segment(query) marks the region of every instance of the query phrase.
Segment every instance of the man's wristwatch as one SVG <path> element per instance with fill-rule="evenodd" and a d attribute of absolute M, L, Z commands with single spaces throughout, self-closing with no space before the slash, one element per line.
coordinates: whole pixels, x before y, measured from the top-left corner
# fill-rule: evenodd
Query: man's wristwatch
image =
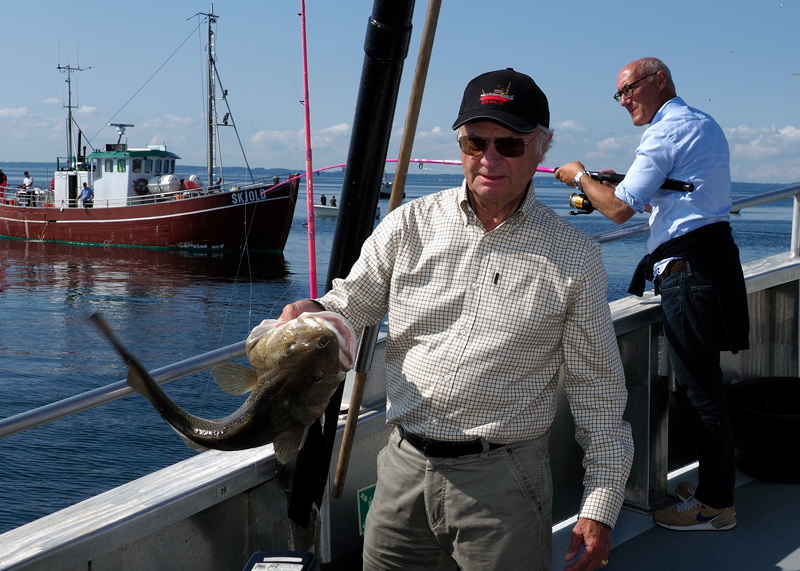
<path fill-rule="evenodd" d="M 582 192 L 582 188 L 580 183 L 580 179 L 581 179 L 583 175 L 587 174 L 587 170 L 580 170 L 575 176 L 573 180 L 574 187 L 578 190 Z"/>

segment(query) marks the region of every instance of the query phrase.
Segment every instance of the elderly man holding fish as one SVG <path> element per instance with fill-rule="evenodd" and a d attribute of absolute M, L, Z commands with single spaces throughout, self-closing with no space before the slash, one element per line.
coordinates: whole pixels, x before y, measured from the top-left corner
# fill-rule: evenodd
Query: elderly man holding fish
<path fill-rule="evenodd" d="M 302 300 L 284 307 L 279 323 L 309 311 L 327 310 L 341 314 L 358 328 L 379 323 L 388 310 L 387 366 L 387 423 L 394 427 L 387 447 L 379 454 L 377 489 L 367 518 L 363 557 L 364 570 L 452 569 L 471 570 L 550 569 L 552 560 L 552 485 L 548 449 L 549 429 L 555 415 L 558 378 L 562 375 L 575 422 L 577 439 L 585 451 L 584 497 L 565 559 L 570 571 L 603 568 L 611 548 L 610 533 L 621 507 L 633 452 L 630 427 L 622 418 L 627 399 L 624 376 L 606 297 L 607 281 L 598 245 L 536 200 L 532 178 L 552 138 L 547 98 L 529 76 L 508 69 L 482 74 L 468 83 L 453 129 L 457 129 L 465 179 L 461 186 L 417 199 L 389 213 L 366 242 L 348 277 L 334 280 L 332 290 L 318 300 Z"/>

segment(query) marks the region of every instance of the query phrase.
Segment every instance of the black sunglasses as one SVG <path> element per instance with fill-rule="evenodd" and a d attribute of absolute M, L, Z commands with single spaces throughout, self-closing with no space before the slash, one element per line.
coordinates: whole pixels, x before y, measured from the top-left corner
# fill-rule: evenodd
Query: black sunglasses
<path fill-rule="evenodd" d="M 526 146 L 534 140 L 532 138 L 529 142 L 517 137 L 504 137 L 491 139 L 475 136 L 463 136 L 457 139 L 461 150 L 465 154 L 471 156 L 482 156 L 487 150 L 490 143 L 494 143 L 495 148 L 500 155 L 509 158 L 521 157 L 524 154 Z"/>
<path fill-rule="evenodd" d="M 659 72 L 654 72 L 631 83 L 625 86 L 619 91 L 614 95 L 614 99 L 620 104 L 623 95 L 630 99 L 635 91 L 635 86 L 642 81 L 652 76 L 657 74 Z"/>

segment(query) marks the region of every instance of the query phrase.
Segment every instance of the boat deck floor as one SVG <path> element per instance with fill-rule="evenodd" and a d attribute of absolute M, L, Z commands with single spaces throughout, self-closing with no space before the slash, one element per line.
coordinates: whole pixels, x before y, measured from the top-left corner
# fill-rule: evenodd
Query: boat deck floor
<path fill-rule="evenodd" d="M 646 570 L 651 571 L 737 570 L 800 571 L 800 484 L 780 484 L 754 480 L 738 471 L 735 505 L 737 512 L 737 526 L 731 530 L 720 532 L 701 531 L 681 532 L 664 529 L 654 524 L 651 517 L 623 510 L 612 535 L 613 548 L 606 571 Z M 553 554 L 553 571 L 564 569 L 563 555 L 567 550 L 572 523 L 554 533 Z M 673 494 L 675 486 L 682 481 L 697 482 L 695 469 L 670 479 L 669 492 Z"/>

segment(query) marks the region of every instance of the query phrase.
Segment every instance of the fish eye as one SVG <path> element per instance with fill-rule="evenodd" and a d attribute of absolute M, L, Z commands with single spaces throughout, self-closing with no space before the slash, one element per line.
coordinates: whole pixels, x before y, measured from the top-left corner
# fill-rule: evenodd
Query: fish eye
<path fill-rule="evenodd" d="M 324 374 L 323 372 L 319 372 L 312 377 L 312 382 L 316 384 L 322 382 L 324 378 Z"/>
<path fill-rule="evenodd" d="M 330 340 L 330 339 L 326 337 L 319 340 L 317 346 L 319 348 L 323 348 L 329 344 Z"/>
<path fill-rule="evenodd" d="M 286 348 L 284 352 L 285 355 L 289 355 L 293 352 L 295 345 L 295 343 L 290 343 Z"/>

